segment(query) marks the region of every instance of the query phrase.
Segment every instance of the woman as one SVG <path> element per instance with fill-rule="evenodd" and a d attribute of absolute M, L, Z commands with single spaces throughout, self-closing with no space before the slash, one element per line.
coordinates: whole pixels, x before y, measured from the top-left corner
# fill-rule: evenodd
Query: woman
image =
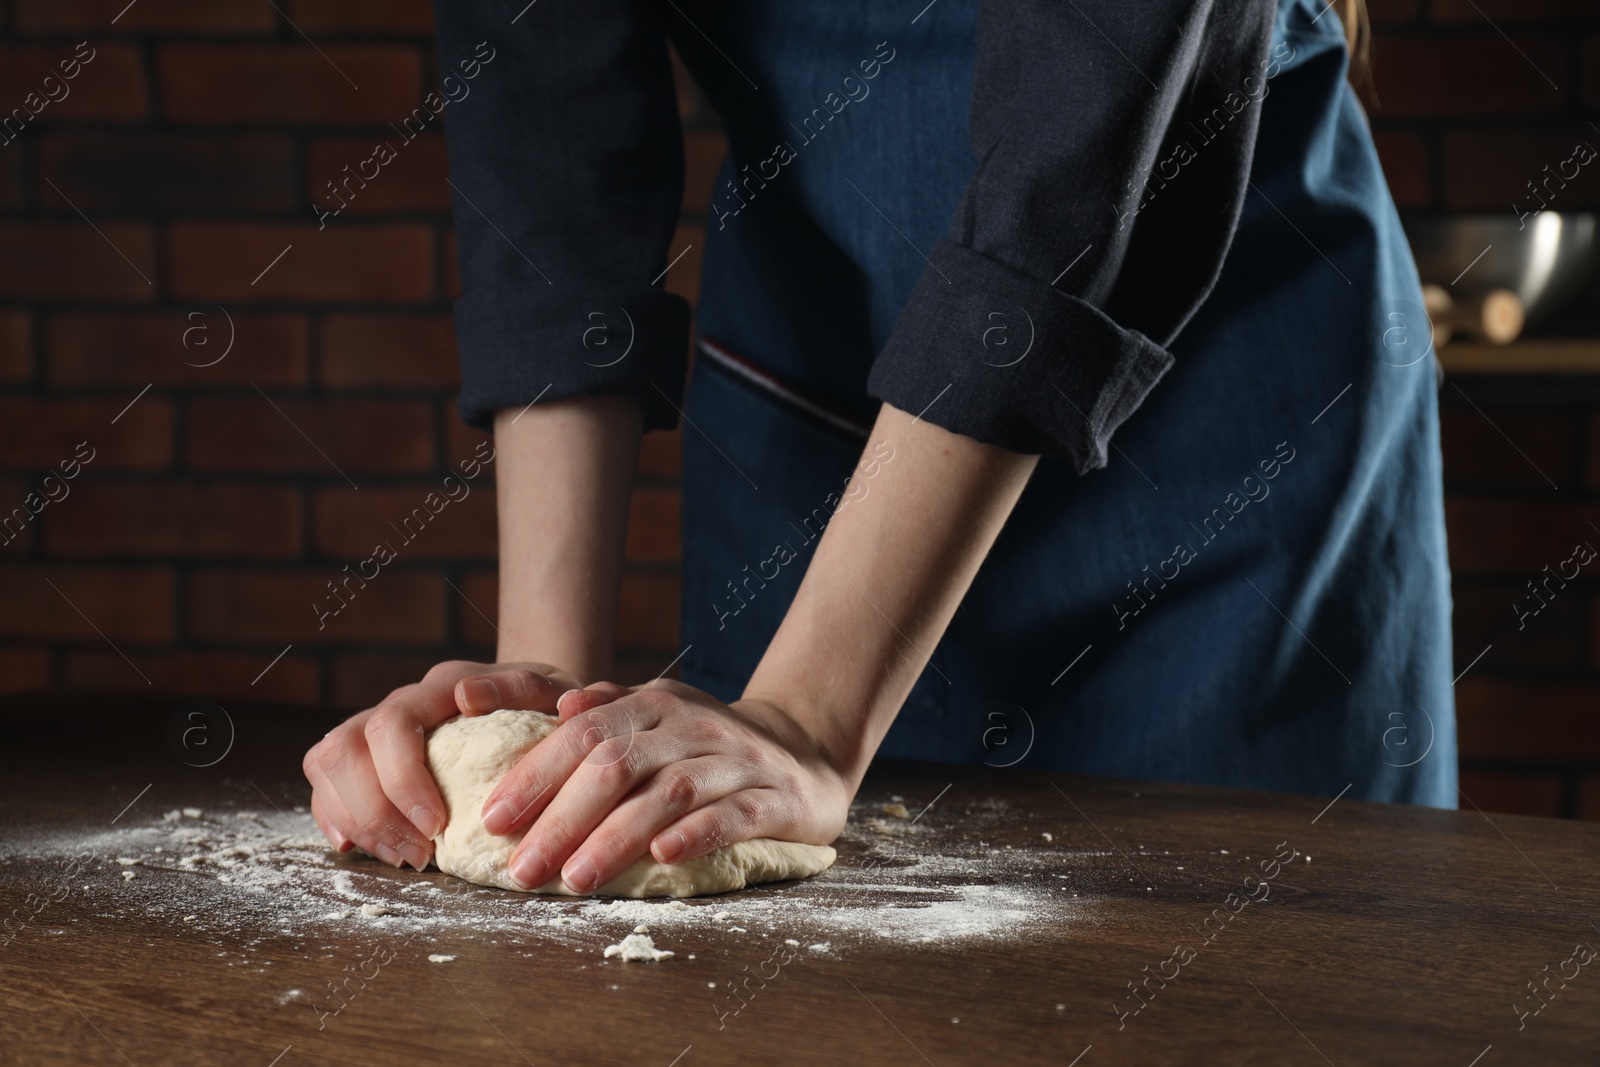
<path fill-rule="evenodd" d="M 1417 279 L 1356 98 L 1341 12 L 1308 0 L 1230 4 L 943 0 L 931 4 L 613 3 L 437 5 L 443 63 L 488 41 L 499 57 L 447 119 L 465 293 L 457 308 L 467 422 L 495 431 L 502 549 L 498 664 L 448 663 L 333 732 L 306 757 L 317 819 L 332 842 L 422 867 L 444 808 L 422 761 L 422 734 L 447 717 L 509 706 L 560 711 L 565 725 L 499 785 L 483 816 L 493 832 L 528 831 L 511 868 L 525 886 L 559 875 L 574 891 L 588 892 L 645 852 L 671 863 L 750 836 L 830 842 L 873 754 L 954 760 L 1454 806 L 1454 729 L 1435 385 Z M 683 677 L 632 691 L 607 682 L 629 483 L 641 432 L 673 425 L 684 421 Z M 688 307 L 660 289 L 681 193 L 681 158 L 667 36 L 723 116 L 731 147 L 711 208 L 693 379 L 681 393 Z"/>

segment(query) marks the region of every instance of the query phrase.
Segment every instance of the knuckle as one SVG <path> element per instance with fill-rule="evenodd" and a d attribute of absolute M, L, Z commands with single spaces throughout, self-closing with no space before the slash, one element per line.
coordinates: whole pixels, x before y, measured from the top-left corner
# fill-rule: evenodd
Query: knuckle
<path fill-rule="evenodd" d="M 701 787 L 696 775 L 685 771 L 669 771 L 664 777 L 663 794 L 668 804 L 682 810 L 692 808 L 701 795 Z"/>
<path fill-rule="evenodd" d="M 435 681 L 448 676 L 454 676 L 464 670 L 470 670 L 473 665 L 469 661 L 461 660 L 450 660 L 437 663 L 428 669 L 424 676 L 426 681 Z"/>
<path fill-rule="evenodd" d="M 396 705 L 386 702 L 378 707 L 364 725 L 363 736 L 369 744 L 381 743 L 394 738 L 399 731 L 405 728 L 405 712 Z"/>

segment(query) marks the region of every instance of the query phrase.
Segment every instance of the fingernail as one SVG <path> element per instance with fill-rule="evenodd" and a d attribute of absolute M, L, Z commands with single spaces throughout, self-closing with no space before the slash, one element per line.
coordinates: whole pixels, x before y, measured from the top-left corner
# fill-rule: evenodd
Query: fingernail
<path fill-rule="evenodd" d="M 598 873 L 593 864 L 587 857 L 580 856 L 570 860 L 562 874 L 562 882 L 575 893 L 586 894 L 593 892 L 598 880 Z"/>
<path fill-rule="evenodd" d="M 547 864 L 543 856 L 535 848 L 527 848 L 512 859 L 508 869 L 514 880 L 525 889 L 534 889 L 542 885 L 548 880 L 545 872 Z"/>
<path fill-rule="evenodd" d="M 408 818 L 412 823 L 427 839 L 431 840 L 435 838 L 442 828 L 438 814 L 425 805 L 419 804 L 412 807 L 408 813 Z"/>
<path fill-rule="evenodd" d="M 567 699 L 575 694 L 582 693 L 582 689 L 569 689 L 563 693 L 557 698 L 556 707 L 558 712 L 563 711 L 563 704 Z"/>
<path fill-rule="evenodd" d="M 461 684 L 464 700 L 476 710 L 499 710 L 501 706 L 499 691 L 494 682 L 485 678 L 476 678 L 463 681 Z"/>
<path fill-rule="evenodd" d="M 429 851 L 414 842 L 407 841 L 402 844 L 400 851 L 405 858 L 416 870 L 421 871 L 427 866 L 429 859 Z"/>
<path fill-rule="evenodd" d="M 497 834 L 509 833 L 515 823 L 517 815 L 517 808 L 508 798 L 496 802 L 483 813 L 482 820 L 485 827 L 490 833 Z"/>
<path fill-rule="evenodd" d="M 378 858 L 392 866 L 398 868 L 403 865 L 404 859 L 395 849 L 384 842 L 380 842 L 374 844 L 372 851 Z"/>
<path fill-rule="evenodd" d="M 656 853 L 661 862 L 671 863 L 685 850 L 687 843 L 683 833 L 674 830 L 662 836 L 658 841 Z"/>

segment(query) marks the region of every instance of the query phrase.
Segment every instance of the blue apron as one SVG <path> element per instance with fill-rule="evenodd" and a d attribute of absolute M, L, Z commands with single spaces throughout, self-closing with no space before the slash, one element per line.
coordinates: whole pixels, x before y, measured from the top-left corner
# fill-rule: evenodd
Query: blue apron
<path fill-rule="evenodd" d="M 1456 747 L 1435 372 L 1417 277 L 1360 107 L 1345 82 L 1342 29 L 1311 0 L 1284 0 L 1275 36 L 1294 50 L 1264 99 L 1250 190 L 1222 275 L 1209 299 L 1170 347 L 1177 364 L 1115 436 L 1108 468 L 1079 477 L 1064 459 L 1045 458 L 879 751 L 884 755 L 1329 795 L 1455 807 Z M 976 0 L 942 0 L 915 19 L 900 5 L 829 2 L 686 6 L 687 14 L 728 56 L 679 46 L 725 122 L 732 148 L 711 206 L 684 443 L 683 678 L 727 701 L 737 698 L 777 628 L 861 451 L 876 405 L 864 392 L 867 374 L 975 166 L 966 138 Z M 836 113 L 822 103 L 875 57 L 878 73 Z M 791 148 L 781 166 L 769 162 L 779 141 Z M 745 165 L 776 178 L 751 183 Z"/>

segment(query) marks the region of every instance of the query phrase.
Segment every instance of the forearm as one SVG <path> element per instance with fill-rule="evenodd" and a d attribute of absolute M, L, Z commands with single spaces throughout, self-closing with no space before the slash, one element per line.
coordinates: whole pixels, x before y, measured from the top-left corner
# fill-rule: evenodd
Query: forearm
<path fill-rule="evenodd" d="M 790 609 L 745 691 L 746 698 L 771 702 L 790 712 L 824 746 L 833 762 L 856 784 L 922 670 L 1030 477 L 1039 457 L 1014 453 L 952 433 L 884 404 L 869 441 L 893 447 L 892 456 L 869 482 L 863 495 L 852 485 L 854 500 L 842 506 L 830 521 Z"/>
<path fill-rule="evenodd" d="M 533 660 L 559 665 L 587 682 L 608 677 L 613 667 L 615 620 L 631 486 L 641 433 L 641 411 L 635 402 L 617 397 L 584 397 L 497 412 L 495 420 L 499 546 L 499 662 Z"/>

